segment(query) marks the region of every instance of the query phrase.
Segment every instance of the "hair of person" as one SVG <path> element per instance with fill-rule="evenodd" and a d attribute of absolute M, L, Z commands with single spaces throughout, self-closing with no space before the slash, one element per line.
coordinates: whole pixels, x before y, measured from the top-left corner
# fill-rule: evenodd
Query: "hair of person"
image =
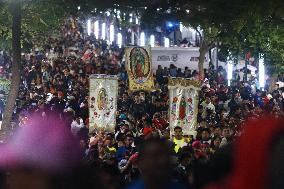
<path fill-rule="evenodd" d="M 132 134 L 128 134 L 125 136 L 125 140 L 128 136 L 129 137 L 133 138 L 134 136 Z"/>
<path fill-rule="evenodd" d="M 211 142 L 211 147 L 214 147 L 214 141 L 217 139 L 219 139 L 221 143 L 222 139 L 221 137 L 217 135 L 218 136 L 214 136 Z"/>
<path fill-rule="evenodd" d="M 226 129 L 230 129 L 230 127 L 228 126 L 224 126 L 220 129 L 222 129 L 222 131 Z"/>
<path fill-rule="evenodd" d="M 142 141 L 138 147 L 139 157 L 138 155 L 138 160 L 141 160 L 145 154 L 145 150 L 147 147 L 152 145 L 153 144 L 157 144 L 161 146 L 165 146 L 163 147 L 168 148 L 170 154 L 171 149 L 170 144 L 168 140 L 163 138 L 157 138 L 153 137 L 155 138 L 149 138 L 148 140 L 144 140 L 143 143 Z"/>
<path fill-rule="evenodd" d="M 211 132 L 209 128 L 203 128 L 202 131 L 203 133 L 204 131 L 209 133 L 210 135 Z"/>
<path fill-rule="evenodd" d="M 178 157 L 179 161 L 181 161 L 186 158 L 191 158 L 191 153 L 187 151 L 184 151 L 180 153 L 179 152 Z"/>
<path fill-rule="evenodd" d="M 183 129 L 179 126 L 177 126 L 173 129 L 175 130 L 179 130 L 177 129 L 181 130 Z"/>

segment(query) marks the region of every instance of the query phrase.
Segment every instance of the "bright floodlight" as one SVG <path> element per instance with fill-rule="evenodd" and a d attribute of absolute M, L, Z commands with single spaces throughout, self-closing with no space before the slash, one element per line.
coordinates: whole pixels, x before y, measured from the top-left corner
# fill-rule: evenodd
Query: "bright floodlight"
<path fill-rule="evenodd" d="M 138 24 L 139 24 L 139 20 L 136 16 L 135 23 Z"/>
<path fill-rule="evenodd" d="M 150 43 L 151 47 L 154 47 L 155 45 L 155 37 L 156 36 L 152 35 L 150 37 Z"/>
<path fill-rule="evenodd" d="M 102 26 L 102 30 L 101 37 L 104 41 L 105 40 L 106 32 L 106 23 L 103 23 Z"/>
<path fill-rule="evenodd" d="M 130 18 L 129 22 L 132 23 L 133 21 L 133 17 L 132 19 L 133 14 L 131 13 L 129 14 Z"/>
<path fill-rule="evenodd" d="M 110 25 L 110 42 L 112 43 L 114 40 L 114 25 Z"/>
<path fill-rule="evenodd" d="M 230 86 L 230 81 L 232 80 L 233 74 L 233 65 L 231 61 L 230 61 L 227 63 L 228 71 L 227 77 L 228 81 L 228 86 Z"/>
<path fill-rule="evenodd" d="M 120 48 L 122 47 L 122 35 L 123 34 L 119 33 L 117 35 L 117 43 Z"/>
<path fill-rule="evenodd" d="M 95 21 L 94 28 L 94 33 L 97 40 L 99 36 L 99 22 L 97 21 Z"/>
<path fill-rule="evenodd" d="M 117 18 L 120 19 L 120 12 L 121 11 L 117 10 Z"/>
<path fill-rule="evenodd" d="M 169 38 L 166 38 L 165 36 L 164 41 L 164 46 L 166 47 L 170 47 L 170 42 Z"/>
<path fill-rule="evenodd" d="M 174 26 L 172 22 L 168 22 L 168 24 L 167 24 L 169 28 L 172 28 Z"/>
<path fill-rule="evenodd" d="M 265 86 L 265 71 L 264 60 L 265 59 L 261 58 L 259 60 L 259 84 L 260 88 L 264 88 Z"/>
<path fill-rule="evenodd" d="M 92 20 L 88 19 L 87 24 L 87 31 L 88 35 L 91 35 L 91 21 Z"/>
<path fill-rule="evenodd" d="M 180 23 L 180 29 L 181 33 L 183 30 L 183 25 L 181 21 Z"/>
<path fill-rule="evenodd" d="M 140 46 L 145 46 L 145 33 L 143 32 L 141 32 L 140 37 Z"/>
<path fill-rule="evenodd" d="M 79 6 L 76 8 L 79 10 L 82 8 Z"/>

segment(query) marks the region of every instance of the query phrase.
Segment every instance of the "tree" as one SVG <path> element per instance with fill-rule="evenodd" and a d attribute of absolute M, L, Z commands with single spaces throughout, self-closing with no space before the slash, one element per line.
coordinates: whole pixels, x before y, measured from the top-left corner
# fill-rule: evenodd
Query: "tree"
<path fill-rule="evenodd" d="M 7 133 L 10 125 L 16 99 L 18 95 L 19 86 L 21 77 L 20 67 L 21 57 L 21 47 L 20 43 L 21 35 L 21 1 L 19 0 L 13 0 L 10 5 L 12 16 L 12 45 L 13 53 L 12 72 L 13 78 L 11 83 L 11 87 L 7 101 L 7 102 L 4 113 L 4 118 L 2 124 L 2 133 L 1 139 L 5 139 Z"/>
<path fill-rule="evenodd" d="M 37 42 L 41 44 L 54 32 L 60 32 L 61 27 L 67 15 L 69 16 L 72 10 L 73 6 L 64 6 L 64 0 L 60 1 L 54 0 L 45 1 L 37 0 L 12 0 L 10 1 L 6 0 L 0 2 L 0 12 L 3 13 L 4 17 L 0 16 L 0 41 L 3 40 L 8 41 L 2 47 L 8 48 L 12 46 L 12 53 L 13 57 L 12 64 L 12 75 L 11 86 L 4 112 L 4 117 L 2 123 L 1 138 L 4 140 L 11 127 L 11 121 L 17 96 L 18 96 L 19 86 L 21 79 L 21 51 L 24 43 L 33 45 Z M 34 36 L 42 36 L 42 38 L 34 38 Z M 13 45 L 9 45 L 11 41 Z"/>
<path fill-rule="evenodd" d="M 242 9 L 247 11 L 240 11 L 235 17 L 235 19 L 223 26 L 224 28 L 220 36 L 220 40 L 222 41 L 221 51 L 226 57 L 230 51 L 234 56 L 244 56 L 248 51 L 257 59 L 259 56 L 259 54 L 263 54 L 265 58 L 265 62 L 271 73 L 278 69 L 284 61 L 283 57 L 284 42 L 283 38 L 284 32 L 284 21 L 283 23 L 284 15 L 284 5 L 283 1 L 276 0 L 270 1 L 255 1 L 249 0 L 247 1 L 243 1 L 237 2 L 242 4 Z"/>

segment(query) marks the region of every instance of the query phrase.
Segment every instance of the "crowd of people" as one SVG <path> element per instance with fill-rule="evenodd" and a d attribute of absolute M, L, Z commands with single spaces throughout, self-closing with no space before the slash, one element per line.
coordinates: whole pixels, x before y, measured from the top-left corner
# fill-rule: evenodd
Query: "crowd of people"
<path fill-rule="evenodd" d="M 125 52 L 115 44 L 110 44 L 106 41 L 97 39 L 93 36 L 84 36 L 82 27 L 72 18 L 64 26 L 61 38 L 57 39 L 50 38 L 45 46 L 36 48 L 33 53 L 22 55 L 22 79 L 13 120 L 20 128 L 25 129 L 25 125 L 35 116 L 39 116 L 43 122 L 53 122 L 49 117 L 60 121 L 70 132 L 78 142 L 80 150 L 80 158 L 85 164 L 73 175 L 68 178 L 69 188 L 76 188 L 80 182 L 80 188 L 89 187 L 112 189 L 123 188 L 127 186 L 131 188 L 201 188 L 210 182 L 216 181 L 228 173 L 232 167 L 232 143 L 241 136 L 246 120 L 258 118 L 268 114 L 276 118 L 284 116 L 283 88 L 276 85 L 272 91 L 260 90 L 252 83 L 244 81 L 242 75 L 236 75 L 229 88 L 227 84 L 226 70 L 221 67 L 216 69 L 212 65 L 205 72 L 201 87 L 197 119 L 198 123 L 196 136 L 184 136 L 182 127 L 176 126 L 170 135 L 168 116 L 169 100 L 167 84 L 169 77 L 182 77 L 190 79 L 199 79 L 198 72 L 187 67 L 183 70 L 172 65 L 168 68 L 159 66 L 155 74 L 156 90 L 151 92 L 141 91 L 130 93 L 128 89 L 128 79 L 123 56 Z M 102 131 L 89 133 L 88 108 L 89 83 L 88 78 L 90 74 L 98 74 L 119 75 L 119 87 L 115 133 L 107 133 Z M 0 63 L 2 67 L 1 73 L 3 77 L 11 78 L 10 72 L 11 58 L 5 52 L 0 59 Z M 142 177 L 143 181 L 138 179 Z M 225 155 L 226 159 L 222 159 Z"/>

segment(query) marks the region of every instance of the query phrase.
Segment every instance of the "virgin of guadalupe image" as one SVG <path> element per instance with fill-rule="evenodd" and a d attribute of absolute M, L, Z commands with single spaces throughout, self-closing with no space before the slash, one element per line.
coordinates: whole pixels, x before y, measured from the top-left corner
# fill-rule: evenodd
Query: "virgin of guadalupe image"
<path fill-rule="evenodd" d="M 181 98 L 179 106 L 179 120 L 183 120 L 185 118 L 186 114 L 186 101 L 184 97 L 181 97 Z"/>
<path fill-rule="evenodd" d="M 97 100 L 98 98 L 98 108 L 99 110 L 103 110 L 107 109 L 108 100 L 108 96 L 105 89 L 103 88 L 99 91 L 98 95 Z"/>
<path fill-rule="evenodd" d="M 147 53 L 144 49 L 138 48 L 134 48 L 132 52 L 131 53 L 132 61 L 131 70 L 134 77 L 138 82 L 143 82 L 145 77 L 147 77 L 150 67 L 149 69 L 149 64 L 147 58 Z"/>

